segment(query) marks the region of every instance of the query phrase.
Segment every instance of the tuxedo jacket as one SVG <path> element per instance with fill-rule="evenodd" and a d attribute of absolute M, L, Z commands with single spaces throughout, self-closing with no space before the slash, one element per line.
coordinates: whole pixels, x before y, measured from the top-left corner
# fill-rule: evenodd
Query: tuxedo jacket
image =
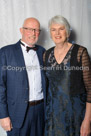
<path fill-rule="evenodd" d="M 28 104 L 29 98 L 29 86 L 27 72 L 25 66 L 25 64 L 23 55 L 22 50 L 20 45 L 20 41 L 19 41 L 15 44 L 9 45 L 4 47 L 0 49 L 0 118 L 10 117 L 11 120 L 14 127 L 18 127 L 19 128 L 22 126 L 26 112 Z M 34 45 L 37 47 L 37 52 L 36 50 L 38 57 L 41 68 L 42 89 L 44 96 L 44 102 L 45 104 L 46 88 L 46 84 L 45 75 L 43 69 L 43 54 L 45 51 L 46 50 L 42 47 L 38 45 Z"/>

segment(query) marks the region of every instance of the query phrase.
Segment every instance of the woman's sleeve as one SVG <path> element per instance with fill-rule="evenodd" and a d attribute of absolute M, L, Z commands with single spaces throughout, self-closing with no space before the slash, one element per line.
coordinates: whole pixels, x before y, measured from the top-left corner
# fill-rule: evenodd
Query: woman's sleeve
<path fill-rule="evenodd" d="M 87 93 L 87 102 L 91 103 L 91 63 L 90 58 L 88 54 L 87 49 L 86 48 L 83 52 L 82 57 L 82 62 L 83 74 L 83 78 L 85 86 Z"/>

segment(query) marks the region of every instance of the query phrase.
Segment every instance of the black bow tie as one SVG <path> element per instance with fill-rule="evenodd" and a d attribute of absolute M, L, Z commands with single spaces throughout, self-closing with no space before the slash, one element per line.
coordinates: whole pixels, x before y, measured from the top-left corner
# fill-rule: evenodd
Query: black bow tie
<path fill-rule="evenodd" d="M 21 42 L 21 44 L 25 47 L 26 47 L 26 50 L 27 52 L 32 49 L 32 50 L 36 51 L 37 49 L 37 47 L 32 47 L 26 46 Z"/>
<path fill-rule="evenodd" d="M 26 50 L 27 52 L 32 49 L 32 50 L 36 51 L 38 49 L 35 47 L 30 47 L 26 46 Z"/>

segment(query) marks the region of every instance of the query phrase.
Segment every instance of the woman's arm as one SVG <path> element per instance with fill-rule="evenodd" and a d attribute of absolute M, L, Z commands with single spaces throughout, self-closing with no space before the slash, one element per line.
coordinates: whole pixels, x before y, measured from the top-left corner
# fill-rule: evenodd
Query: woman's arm
<path fill-rule="evenodd" d="M 83 75 L 84 84 L 85 86 L 87 95 L 86 108 L 84 120 L 83 120 L 80 131 L 81 135 L 82 136 L 90 136 L 91 130 L 91 63 L 90 58 L 86 49 L 83 51 L 82 58 Z"/>
<path fill-rule="evenodd" d="M 88 103 L 87 101 L 86 106 L 86 110 L 84 119 L 81 126 L 80 132 L 81 136 L 90 136 L 91 132 L 91 103 Z"/>

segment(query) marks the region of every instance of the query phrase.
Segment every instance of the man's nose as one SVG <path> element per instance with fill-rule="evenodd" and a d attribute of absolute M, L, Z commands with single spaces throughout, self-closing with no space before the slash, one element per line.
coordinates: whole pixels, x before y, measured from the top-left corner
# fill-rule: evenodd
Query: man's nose
<path fill-rule="evenodd" d="M 35 35 L 36 35 L 36 29 L 33 29 L 32 34 Z"/>

